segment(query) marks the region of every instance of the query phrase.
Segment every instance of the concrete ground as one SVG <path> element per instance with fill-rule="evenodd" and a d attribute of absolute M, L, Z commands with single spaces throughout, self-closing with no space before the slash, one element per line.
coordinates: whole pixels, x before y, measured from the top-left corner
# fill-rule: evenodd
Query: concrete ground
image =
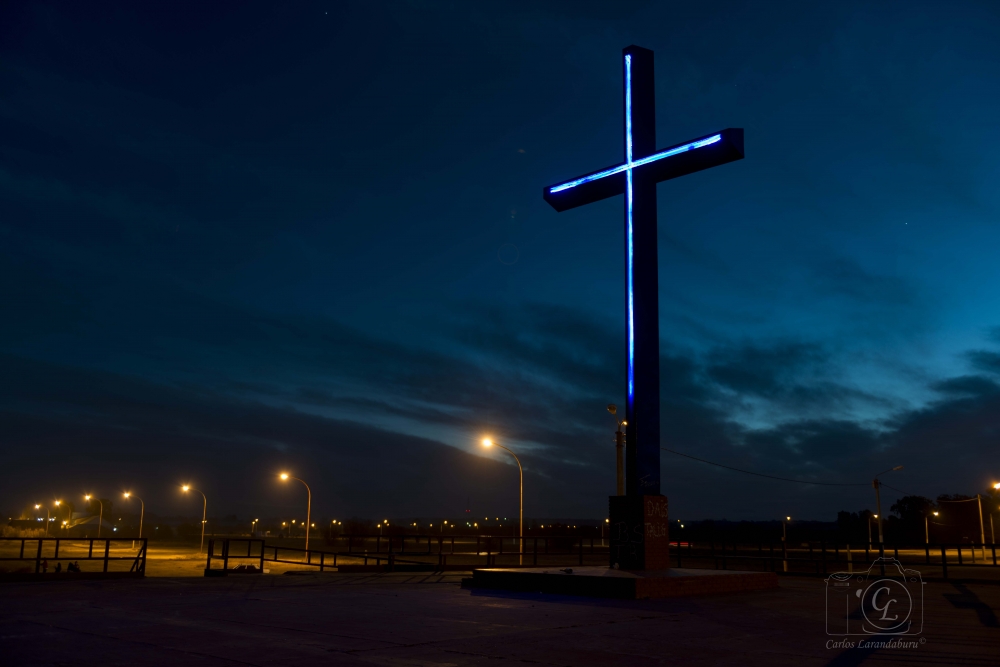
<path fill-rule="evenodd" d="M 988 584 L 932 583 L 925 585 L 924 631 L 912 648 L 829 648 L 825 627 L 825 583 L 822 579 L 786 577 L 775 591 L 636 602 L 597 600 L 534 594 L 502 594 L 463 590 L 458 583 L 463 573 L 435 574 L 317 574 L 249 575 L 214 578 L 150 577 L 136 580 L 60 581 L 0 584 L 0 662 L 6 667 L 25 665 L 369 665 L 464 665 L 528 663 L 548 665 L 884 665 L 1000 665 L 1000 586 Z"/>

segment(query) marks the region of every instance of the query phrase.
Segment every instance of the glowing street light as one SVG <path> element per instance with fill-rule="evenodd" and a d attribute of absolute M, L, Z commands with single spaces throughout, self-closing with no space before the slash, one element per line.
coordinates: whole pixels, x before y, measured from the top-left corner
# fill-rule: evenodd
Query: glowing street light
<path fill-rule="evenodd" d="M 184 492 L 195 491 L 199 493 L 203 496 L 203 516 L 201 528 L 201 540 L 199 550 L 199 554 L 203 553 L 204 539 L 205 526 L 207 522 L 207 498 L 203 492 L 188 485 L 183 485 L 180 489 Z"/>
<path fill-rule="evenodd" d="M 102 501 L 98 498 L 93 498 L 98 501 L 100 507 L 98 528 L 97 533 L 97 538 L 100 538 L 100 534 L 101 526 L 103 519 L 103 505 Z M 84 496 L 85 500 L 89 502 L 92 497 L 90 494 Z"/>
<path fill-rule="evenodd" d="M 141 506 L 140 517 L 139 534 L 138 536 L 141 540 L 142 534 L 142 527 L 144 515 L 144 503 L 142 499 L 137 496 L 134 497 L 139 501 Z M 128 500 L 134 495 L 130 492 L 124 492 L 123 495 L 126 500 Z M 134 540 L 133 542 L 133 549 L 134 547 Z"/>
<path fill-rule="evenodd" d="M 305 535 L 305 549 L 308 553 L 309 547 L 309 535 L 311 523 L 311 489 L 305 481 L 299 478 L 290 476 L 288 473 L 282 472 L 279 477 L 283 481 L 290 479 L 301 482 L 307 490 L 307 517 L 305 525 L 306 530 Z"/>
<path fill-rule="evenodd" d="M 523 553 L 524 549 L 523 528 L 523 469 L 519 460 L 515 453 L 506 447 L 493 442 L 491 438 L 487 437 L 482 439 L 482 445 L 487 448 L 495 446 L 505 450 L 513 456 L 519 467 L 519 560 L 519 564 L 523 565 Z"/>

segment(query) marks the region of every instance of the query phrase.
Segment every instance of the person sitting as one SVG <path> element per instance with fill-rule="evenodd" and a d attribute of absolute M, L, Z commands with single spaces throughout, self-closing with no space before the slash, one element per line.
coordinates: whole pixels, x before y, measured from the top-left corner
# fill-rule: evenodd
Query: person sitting
<path fill-rule="evenodd" d="M 47 573 L 48 565 L 47 559 L 43 559 L 41 563 L 41 567 L 43 574 Z"/>
<path fill-rule="evenodd" d="M 57 562 L 55 567 L 54 570 L 55 573 L 59 573 L 62 571 L 62 567 L 61 562 Z"/>

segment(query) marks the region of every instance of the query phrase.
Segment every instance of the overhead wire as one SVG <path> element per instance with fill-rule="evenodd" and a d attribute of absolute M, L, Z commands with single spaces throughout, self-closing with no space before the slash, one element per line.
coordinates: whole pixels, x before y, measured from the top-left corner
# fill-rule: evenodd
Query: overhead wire
<path fill-rule="evenodd" d="M 683 457 L 725 469 L 775 480 L 804 484 L 828 486 L 867 486 L 869 483 L 840 483 L 820 482 L 800 480 L 759 473 L 728 466 L 703 459 L 686 454 L 664 447 L 660 447 L 661 450 Z"/>

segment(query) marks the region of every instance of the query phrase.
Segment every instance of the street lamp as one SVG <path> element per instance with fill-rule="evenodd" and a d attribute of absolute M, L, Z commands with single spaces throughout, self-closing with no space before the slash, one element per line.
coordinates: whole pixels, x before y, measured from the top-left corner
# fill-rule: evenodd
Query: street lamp
<path fill-rule="evenodd" d="M 788 552 L 787 537 L 787 523 L 791 521 L 791 517 L 787 515 L 785 519 L 782 523 L 783 531 L 782 540 L 783 556 L 783 570 L 788 573 L 788 563 L 787 556 Z"/>
<path fill-rule="evenodd" d="M 207 498 L 203 492 L 188 485 L 183 485 L 181 488 L 183 492 L 196 491 L 203 496 L 203 517 L 201 527 L 201 540 L 199 550 L 199 554 L 203 553 L 204 536 L 206 521 L 207 523 Z"/>
<path fill-rule="evenodd" d="M 53 503 L 56 507 L 60 507 L 62 503 L 62 501 L 60 500 L 57 500 L 53 501 Z M 64 522 L 64 524 L 67 523 L 69 522 Z"/>
<path fill-rule="evenodd" d="M 517 456 L 511 450 L 504 446 L 494 443 L 491 438 L 486 437 L 482 441 L 483 446 L 488 448 L 494 445 L 506 451 L 512 455 L 517 463 L 519 468 L 519 486 L 520 490 L 519 495 L 519 564 L 523 565 L 523 553 L 524 549 L 523 528 L 523 469 Z"/>
<path fill-rule="evenodd" d="M 136 499 L 140 501 L 141 508 L 140 515 L 139 535 L 138 536 L 141 540 L 142 536 L 142 527 L 144 515 L 144 501 L 136 495 Z M 124 492 L 123 494 L 125 499 L 127 500 L 134 495 L 130 492 Z M 133 549 L 134 547 L 134 540 L 133 542 Z"/>
<path fill-rule="evenodd" d="M 98 501 L 100 507 L 99 520 L 97 534 L 97 538 L 100 539 L 100 532 L 101 526 L 103 519 L 103 504 L 101 500 L 97 498 L 93 498 Z M 90 494 L 84 496 L 85 500 L 90 501 L 92 497 Z"/>
<path fill-rule="evenodd" d="M 49 507 L 46 505 L 45 507 L 46 511 L 45 534 L 44 532 L 45 537 L 48 537 L 48 525 L 50 521 L 50 516 Z M 40 504 L 36 504 L 34 508 L 39 509 L 43 506 Z"/>
<path fill-rule="evenodd" d="M 608 412 L 614 417 L 617 425 L 617 429 L 615 434 L 616 450 L 616 486 L 617 496 L 625 495 L 624 466 L 625 434 L 621 427 L 628 425 L 625 420 L 619 420 L 616 415 L 617 407 L 613 404 L 609 404 L 607 407 Z"/>
<path fill-rule="evenodd" d="M 259 519 L 254 519 L 251 523 L 251 532 L 250 537 L 253 538 L 255 533 L 255 526 L 259 521 Z"/>
<path fill-rule="evenodd" d="M 874 514 L 869 516 L 867 521 L 866 521 L 868 529 L 869 545 L 869 549 L 871 549 L 873 544 L 872 539 L 871 527 L 872 523 L 872 519 L 878 520 L 878 514 Z"/>
<path fill-rule="evenodd" d="M 309 547 L 309 535 L 311 523 L 311 490 L 307 483 L 301 479 L 291 476 L 287 473 L 280 473 L 280 479 L 283 481 L 290 479 L 301 482 L 307 490 L 307 514 L 305 540 L 305 549 L 308 553 Z"/>
<path fill-rule="evenodd" d="M 881 515 L 882 515 L 880 501 L 880 491 L 881 483 L 879 479 L 879 476 L 886 473 L 899 470 L 904 467 L 900 465 L 876 474 L 873 480 L 873 486 L 876 492 L 877 508 L 878 514 L 874 515 L 878 518 L 878 533 L 880 545 L 880 556 L 884 556 L 884 548 L 883 529 Z"/>
<path fill-rule="evenodd" d="M 925 514 L 925 544 L 929 544 L 929 518 L 927 514 Z M 939 515 L 939 511 L 934 511 L 931 513 L 935 516 Z"/>

